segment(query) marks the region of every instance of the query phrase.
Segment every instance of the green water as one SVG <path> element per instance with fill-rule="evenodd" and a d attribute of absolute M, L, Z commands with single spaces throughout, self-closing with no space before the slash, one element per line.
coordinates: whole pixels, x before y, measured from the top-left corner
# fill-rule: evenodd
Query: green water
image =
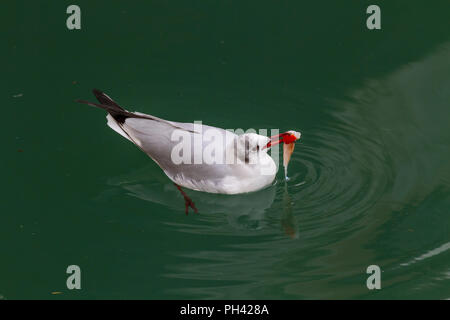
<path fill-rule="evenodd" d="M 450 298 L 450 30 L 448 1 L 375 1 L 381 8 L 382 30 L 369 31 L 366 27 L 368 1 L 201 1 L 76 1 L 82 12 L 82 30 L 69 31 L 66 27 L 66 7 L 74 1 L 3 1 L 0 7 L 1 46 L 2 174 L 0 228 L 0 294 L 1 298 L 88 299 L 112 298 L 165 299 L 314 299 L 359 298 L 363 299 Z M 106 126 L 105 112 L 75 103 L 75 99 L 93 100 L 91 88 L 102 89 L 125 107 L 176 121 L 194 121 L 225 128 L 275 128 L 302 131 L 302 138 L 295 150 L 289 168 L 291 179 L 286 185 L 280 169 L 276 184 L 262 191 L 241 196 L 221 196 L 187 191 L 201 213 L 185 215 L 183 199 L 156 164 L 138 149 Z M 73 264 L 81 266 L 81 291 L 66 289 L 66 267 Z M 381 267 L 381 290 L 366 289 L 366 268 L 373 264 Z"/>

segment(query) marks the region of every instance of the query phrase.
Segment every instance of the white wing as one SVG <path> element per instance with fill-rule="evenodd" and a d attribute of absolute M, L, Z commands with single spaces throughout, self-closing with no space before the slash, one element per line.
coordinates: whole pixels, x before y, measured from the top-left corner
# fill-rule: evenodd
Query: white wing
<path fill-rule="evenodd" d="M 123 123 L 119 123 L 108 113 L 108 125 L 114 130 L 135 144 L 153 159 L 175 183 L 197 190 L 212 190 L 217 189 L 219 183 L 223 185 L 223 179 L 228 176 L 232 176 L 236 166 L 231 167 L 225 164 L 225 159 L 222 159 L 221 164 L 209 164 L 205 163 L 202 157 L 202 164 L 194 163 L 195 152 L 201 150 L 202 155 L 207 146 L 221 148 L 224 158 L 226 153 L 227 144 L 222 141 L 213 140 L 206 142 L 202 139 L 201 133 L 207 130 L 214 130 L 221 136 L 233 139 L 237 137 L 235 134 L 222 129 L 204 125 L 195 125 L 192 123 L 181 123 L 164 120 L 148 115 L 149 119 L 143 118 L 126 118 Z M 173 139 L 173 134 L 175 130 L 183 131 L 182 133 L 186 140 L 190 140 L 190 158 L 188 163 L 175 164 L 171 157 L 174 147 L 181 142 Z M 134 113 L 138 115 L 146 115 L 141 113 Z M 195 144 L 200 143 L 200 148 Z M 211 143 L 218 145 L 210 146 Z"/>

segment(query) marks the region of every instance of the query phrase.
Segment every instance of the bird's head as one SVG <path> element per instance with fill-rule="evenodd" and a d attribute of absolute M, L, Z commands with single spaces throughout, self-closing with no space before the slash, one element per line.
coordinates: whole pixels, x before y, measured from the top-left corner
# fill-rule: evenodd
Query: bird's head
<path fill-rule="evenodd" d="M 237 142 L 237 150 L 238 156 L 243 162 L 248 163 L 256 163 L 258 156 L 262 153 L 266 153 L 269 148 L 282 142 L 284 143 L 284 158 L 288 161 L 293 151 L 293 147 L 296 140 L 300 139 L 301 133 L 294 131 L 290 131 L 283 133 L 270 137 L 259 135 L 255 133 L 247 133 L 239 136 Z"/>
<path fill-rule="evenodd" d="M 270 142 L 270 138 L 254 133 L 246 133 L 239 136 L 237 140 L 237 154 L 240 160 L 241 160 L 245 163 L 256 163 L 255 159 L 256 160 L 260 152 L 267 152 L 267 149 L 264 147 Z"/>

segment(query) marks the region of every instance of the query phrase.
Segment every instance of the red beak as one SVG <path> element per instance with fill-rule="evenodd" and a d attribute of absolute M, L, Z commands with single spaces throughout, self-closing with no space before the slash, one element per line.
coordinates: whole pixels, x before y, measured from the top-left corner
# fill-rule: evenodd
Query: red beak
<path fill-rule="evenodd" d="M 271 141 L 267 142 L 269 143 L 262 149 L 269 148 L 282 142 L 283 142 L 286 144 L 294 143 L 297 139 L 297 137 L 289 132 L 284 132 L 286 133 L 283 133 L 276 135 L 270 137 Z"/>

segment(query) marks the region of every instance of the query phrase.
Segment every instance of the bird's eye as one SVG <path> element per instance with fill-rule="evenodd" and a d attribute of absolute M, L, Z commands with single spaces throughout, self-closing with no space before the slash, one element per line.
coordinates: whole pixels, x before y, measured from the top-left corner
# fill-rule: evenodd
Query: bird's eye
<path fill-rule="evenodd" d="M 247 139 L 245 139 L 245 152 L 244 157 L 245 159 L 245 163 L 249 163 L 249 150 L 250 152 L 249 140 Z"/>
<path fill-rule="evenodd" d="M 257 145 L 256 148 L 257 151 L 261 150 L 260 149 L 259 145 Z"/>

